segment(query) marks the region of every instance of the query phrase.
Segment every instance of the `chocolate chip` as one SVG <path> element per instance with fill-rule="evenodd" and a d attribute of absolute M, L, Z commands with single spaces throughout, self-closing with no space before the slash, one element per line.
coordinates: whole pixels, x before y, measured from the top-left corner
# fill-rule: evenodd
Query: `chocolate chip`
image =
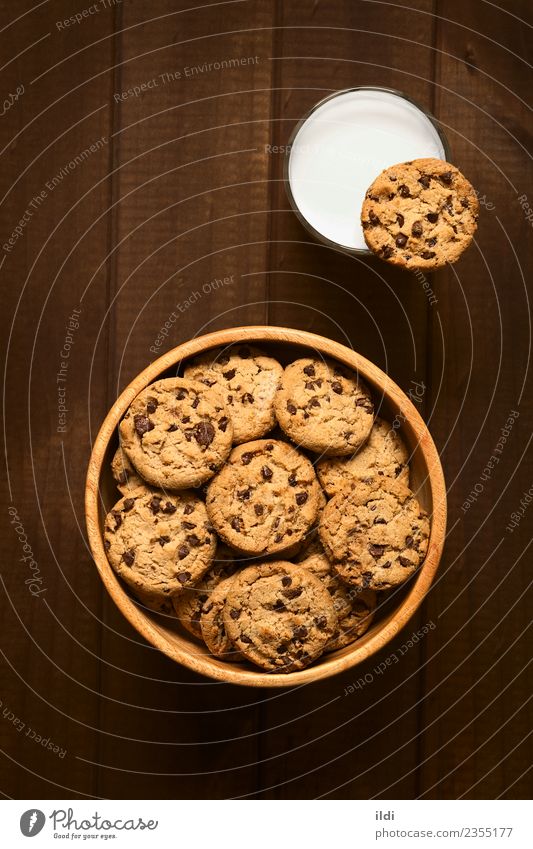
<path fill-rule="evenodd" d="M 178 430 L 178 425 L 174 423 L 173 423 L 167 428 L 167 432 L 174 432 Z"/>
<path fill-rule="evenodd" d="M 288 484 L 292 487 L 296 486 L 297 485 L 297 481 L 296 474 L 292 472 L 288 479 Z"/>
<path fill-rule="evenodd" d="M 267 481 L 271 480 L 273 476 L 272 470 L 266 465 L 262 467 L 261 472 L 263 479 Z"/>
<path fill-rule="evenodd" d="M 287 411 L 292 415 L 296 414 L 297 410 L 297 408 L 291 402 L 287 402 Z"/>
<path fill-rule="evenodd" d="M 194 399 L 194 400 L 191 405 L 193 409 L 195 409 L 199 406 L 200 400 L 198 396 Z"/>
<path fill-rule="evenodd" d="M 194 427 L 194 436 L 198 444 L 206 447 L 210 445 L 214 438 L 215 434 L 215 430 L 212 424 L 207 421 L 201 421 Z"/>
<path fill-rule="evenodd" d="M 187 542 L 193 547 L 198 547 L 201 543 L 201 541 L 199 537 L 195 534 L 191 534 L 186 536 L 186 542 Z"/>
<path fill-rule="evenodd" d="M 201 382 L 209 387 L 211 387 L 215 385 L 216 384 L 216 380 L 212 380 L 205 378 L 206 379 L 202 379 Z"/>
<path fill-rule="evenodd" d="M 153 414 L 156 410 L 158 406 L 158 401 L 154 398 L 149 398 L 147 401 L 147 411 L 149 414 Z"/>
<path fill-rule="evenodd" d="M 398 560 L 402 567 L 409 567 L 413 565 L 415 565 L 407 558 L 399 555 Z"/>
<path fill-rule="evenodd" d="M 269 451 L 269 452 L 273 450 L 274 446 L 273 443 L 269 443 L 265 445 L 265 450 Z"/>
<path fill-rule="evenodd" d="M 184 584 L 188 582 L 191 578 L 191 573 L 187 571 L 182 572 L 178 573 L 177 578 L 180 583 Z"/>
<path fill-rule="evenodd" d="M 437 241 L 437 239 L 436 237 L 432 237 L 428 239 L 426 241 L 427 245 L 431 247 L 435 245 Z"/>
<path fill-rule="evenodd" d="M 148 506 L 154 515 L 158 513 L 160 509 L 161 498 L 158 496 L 153 496 Z"/>
<path fill-rule="evenodd" d="M 109 551 L 111 544 L 109 540 L 105 539 L 104 542 L 104 547 L 106 551 Z"/>
<path fill-rule="evenodd" d="M 403 233 L 399 233 L 396 237 L 395 242 L 397 247 L 401 248 L 404 247 L 407 242 L 408 236 Z"/>
<path fill-rule="evenodd" d="M 128 473 L 125 469 L 119 474 L 118 481 L 119 483 L 123 485 L 127 484 L 128 480 Z"/>
<path fill-rule="evenodd" d="M 272 608 L 278 612 L 284 611 L 287 608 L 281 599 L 277 599 L 274 603 Z"/>
<path fill-rule="evenodd" d="M 230 357 L 226 354 L 225 354 L 221 356 L 218 361 L 220 365 L 227 365 L 229 362 Z"/>
<path fill-rule="evenodd" d="M 430 179 L 431 179 L 429 175 L 422 175 L 418 180 L 418 181 L 425 189 L 429 188 L 430 184 Z"/>
<path fill-rule="evenodd" d="M 241 615 L 242 611 L 242 609 L 238 609 L 232 608 L 230 611 L 230 617 L 234 620 L 238 620 Z"/>
<path fill-rule="evenodd" d="M 386 563 L 381 564 L 381 568 L 386 569 L 390 568 L 391 566 L 391 562 L 389 561 L 384 562 Z"/>
<path fill-rule="evenodd" d="M 453 176 L 451 171 L 441 173 L 440 177 L 441 181 L 445 184 L 448 185 L 452 183 Z"/>
<path fill-rule="evenodd" d="M 184 515 L 190 515 L 193 511 L 194 513 L 194 505 L 190 504 L 186 504 L 184 510 Z"/>
<path fill-rule="evenodd" d="M 243 520 L 239 517 L 234 517 L 231 521 L 231 526 L 235 531 L 240 533 L 243 526 Z"/>
<path fill-rule="evenodd" d="M 426 218 L 427 220 L 432 223 L 436 223 L 438 219 L 438 214 L 437 212 L 427 213 Z"/>
<path fill-rule="evenodd" d="M 315 617 L 314 621 L 318 629 L 323 630 L 327 627 L 328 622 L 327 621 L 327 617 L 325 616 Z"/>
<path fill-rule="evenodd" d="M 278 543 L 282 541 L 284 536 L 284 534 L 282 533 L 277 533 L 274 539 L 275 544 L 276 543 Z"/>
<path fill-rule="evenodd" d="M 313 365 L 309 364 L 303 368 L 303 372 L 308 376 L 310 377 L 314 377 L 315 375 L 315 369 Z"/>
<path fill-rule="evenodd" d="M 379 217 L 372 211 L 374 210 L 370 210 L 369 213 L 369 220 L 370 224 L 374 227 L 379 225 L 381 223 Z"/>
<path fill-rule="evenodd" d="M 301 506 L 307 502 L 308 498 L 308 493 L 305 492 L 301 492 L 296 494 L 295 499 L 298 506 Z"/>
<path fill-rule="evenodd" d="M 428 260 L 434 258 L 436 255 L 436 253 L 432 251 L 424 251 L 420 254 L 422 258 Z"/>
<path fill-rule="evenodd" d="M 343 391 L 342 385 L 339 381 L 335 381 L 331 383 L 331 388 L 335 393 L 340 395 Z"/>
<path fill-rule="evenodd" d="M 375 519 L 373 523 L 374 525 L 379 524 L 386 524 L 386 520 L 378 517 L 378 518 Z"/>
<path fill-rule="evenodd" d="M 196 524 L 191 522 L 186 521 L 182 521 L 182 528 L 189 530 L 196 528 Z"/>
<path fill-rule="evenodd" d="M 461 200 L 461 204 L 465 209 L 468 208 L 469 208 L 469 202 L 467 198 L 462 198 Z"/>
<path fill-rule="evenodd" d="M 393 249 L 390 245 L 386 245 L 381 248 L 381 253 L 384 258 L 390 258 L 393 254 L 394 250 Z"/>
<path fill-rule="evenodd" d="M 236 369 L 232 369 L 225 372 L 223 372 L 223 376 L 226 380 L 230 380 L 234 378 L 236 373 Z"/>
<path fill-rule="evenodd" d="M 111 514 L 115 520 L 115 532 L 121 526 L 122 522 L 122 518 L 119 512 L 117 511 L 111 511 Z"/>
<path fill-rule="evenodd" d="M 396 217 L 397 222 L 400 227 L 403 227 L 404 223 L 404 216 L 400 213 L 398 213 Z"/>
<path fill-rule="evenodd" d="M 294 638 L 300 640 L 305 639 L 308 635 L 308 630 L 305 626 L 301 625 L 294 629 L 293 634 Z"/>
<path fill-rule="evenodd" d="M 188 393 L 185 389 L 179 389 L 176 395 L 176 399 L 179 400 L 183 400 L 187 397 Z"/>
<path fill-rule="evenodd" d="M 133 565 L 135 558 L 135 551 L 132 549 L 128 549 L 130 550 L 127 550 L 123 553 L 122 558 L 126 564 L 126 565 L 130 567 Z"/>
<path fill-rule="evenodd" d="M 141 415 L 134 415 L 134 426 L 137 433 L 141 438 L 147 432 L 153 429 L 154 427 L 153 423 L 149 419 L 148 417 Z"/>
<path fill-rule="evenodd" d="M 310 391 L 314 390 L 315 386 L 315 383 L 311 381 L 307 381 L 305 384 L 305 389 L 309 390 Z"/>
<path fill-rule="evenodd" d="M 371 544 L 368 549 L 370 554 L 375 558 L 378 558 L 382 556 L 385 550 L 386 546 L 382 545 Z"/>
<path fill-rule="evenodd" d="M 293 599 L 299 597 L 303 591 L 303 587 L 292 587 L 294 588 L 289 588 L 282 591 L 282 595 L 288 599 Z"/>
<path fill-rule="evenodd" d="M 252 644 L 252 639 L 247 636 L 248 635 L 243 634 L 239 636 L 241 641 L 242 642 L 246 644 Z"/>
<path fill-rule="evenodd" d="M 226 431 L 229 420 L 229 419 L 225 416 L 221 418 L 219 422 L 218 427 L 220 431 L 224 432 Z"/>
<path fill-rule="evenodd" d="M 126 512 L 130 511 L 133 508 L 135 501 L 133 498 L 128 498 L 124 500 L 123 505 L 123 510 Z"/>
<path fill-rule="evenodd" d="M 405 543 L 407 547 L 412 547 L 413 545 L 414 540 L 412 536 L 411 535 L 407 535 L 405 539 Z"/>
<path fill-rule="evenodd" d="M 321 407 L 320 401 L 316 398 L 314 398 L 309 402 L 309 406 L 312 407 Z"/>
<path fill-rule="evenodd" d="M 191 419 L 190 420 L 190 416 L 186 415 L 188 416 L 183 416 L 181 420 L 183 424 L 189 423 Z"/>
<path fill-rule="evenodd" d="M 422 235 L 423 231 L 423 227 L 421 222 L 417 220 L 413 224 L 411 230 L 412 235 L 416 237 L 420 237 Z"/>
<path fill-rule="evenodd" d="M 401 197 L 406 198 L 410 197 L 410 192 L 408 187 L 404 184 L 403 184 L 398 187 L 398 193 L 399 193 Z"/>
<path fill-rule="evenodd" d="M 254 510 L 257 516 L 259 516 L 263 515 L 264 509 L 263 505 L 261 504 L 255 504 L 254 506 Z"/>
<path fill-rule="evenodd" d="M 289 576 L 283 576 L 281 580 L 282 585 L 285 587 L 291 586 L 292 582 L 292 578 Z"/>
<path fill-rule="evenodd" d="M 242 456 L 241 461 L 243 465 L 249 465 L 253 458 L 253 453 L 251 452 L 245 452 Z"/>
<path fill-rule="evenodd" d="M 242 404 L 247 403 L 254 403 L 254 396 L 250 393 L 244 393 L 241 399 Z"/>
<path fill-rule="evenodd" d="M 180 560 L 184 559 L 189 553 L 189 549 L 187 545 L 183 544 L 178 548 L 178 556 Z"/>
<path fill-rule="evenodd" d="M 164 536 L 160 536 L 158 539 L 159 544 L 162 546 L 170 542 L 170 537 L 166 535 L 162 535 Z"/>

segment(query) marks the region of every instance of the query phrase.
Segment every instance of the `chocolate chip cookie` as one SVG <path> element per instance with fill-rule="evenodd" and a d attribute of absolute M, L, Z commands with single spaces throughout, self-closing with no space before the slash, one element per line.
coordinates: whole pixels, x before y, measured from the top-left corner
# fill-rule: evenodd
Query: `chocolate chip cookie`
<path fill-rule="evenodd" d="M 312 464 L 302 455 L 286 443 L 265 439 L 243 444 L 233 449 L 225 466 L 210 483 L 207 490 L 206 506 L 210 520 L 220 537 L 230 546 L 247 555 L 269 555 L 286 550 L 303 540 L 317 517 L 319 486 Z"/>
<path fill-rule="evenodd" d="M 301 562 L 301 566 L 307 569 L 320 580 L 331 596 L 338 621 L 338 628 L 336 632 L 328 643 L 325 652 L 334 651 L 352 643 L 367 631 L 372 621 L 376 607 L 377 596 L 374 590 L 351 587 L 339 578 L 325 554 L 316 554 Z"/>
<path fill-rule="evenodd" d="M 295 443 L 314 452 L 329 456 L 340 456 L 352 454 L 366 441 L 373 424 L 374 410 L 369 390 L 353 371 L 337 363 L 316 358 L 304 358 L 296 361 L 287 366 L 282 377 L 281 386 L 275 398 L 275 413 L 281 428 Z"/>
<path fill-rule="evenodd" d="M 396 479 L 408 485 L 409 481 L 408 451 L 397 430 L 383 420 L 376 418 L 368 439 L 359 451 L 353 457 L 327 458 L 318 462 L 316 468 L 320 482 L 328 496 L 333 496 L 347 486 L 350 488 L 357 479 L 369 484 L 374 478 L 383 476 Z"/>
<path fill-rule="evenodd" d="M 154 596 L 171 596 L 182 591 L 200 579 L 209 568 L 213 560 L 216 546 L 216 537 L 209 523 L 205 506 L 193 492 L 171 493 L 148 489 L 143 486 L 119 500 L 106 517 L 104 529 L 104 544 L 109 562 L 118 575 L 135 591 Z"/>
<path fill-rule="evenodd" d="M 211 592 L 223 581 L 233 575 L 238 566 L 235 553 L 223 544 L 219 543 L 216 549 L 215 558 L 210 568 L 196 584 L 173 598 L 174 611 L 182 626 L 194 636 L 200 638 L 202 637 L 200 622 L 202 607 L 209 597 Z"/>
<path fill-rule="evenodd" d="M 117 484 L 117 487 L 122 494 L 126 495 L 128 491 L 137 488 L 145 483 L 135 470 L 124 451 L 119 446 L 111 462 L 111 468 L 112 474 Z"/>
<path fill-rule="evenodd" d="M 409 488 L 397 480 L 381 478 L 370 484 L 356 483 L 351 491 L 343 490 L 331 499 L 325 508 L 319 529 L 320 537 L 329 558 L 339 576 L 349 584 L 381 590 L 390 588 L 400 584 L 413 574 L 424 559 L 428 547 L 429 529 L 428 517 Z"/>
<path fill-rule="evenodd" d="M 306 569 L 286 562 L 275 562 L 249 567 L 237 575 L 228 591 L 224 614 L 226 633 L 239 651 L 250 661 L 268 671 L 286 673 L 302 669 L 322 654 L 329 641 L 334 635 L 338 626 L 336 615 L 331 597 L 320 581 Z"/>
<path fill-rule="evenodd" d="M 432 270 L 456 261 L 471 242 L 477 227 L 479 204 L 474 189 L 458 169 L 449 163 L 438 159 L 428 158 L 399 164 L 384 170 L 372 184 L 366 193 L 361 212 L 362 227 L 367 245 L 377 256 L 391 264 L 407 269 Z"/>
<path fill-rule="evenodd" d="M 273 404 L 283 371 L 282 367 L 274 358 L 267 356 L 257 348 L 243 344 L 207 353 L 193 360 L 185 369 L 185 377 L 201 382 L 220 391 L 222 400 L 229 412 L 233 425 L 233 442 L 238 444 L 260 438 L 269 432 L 276 425 Z"/>
<path fill-rule="evenodd" d="M 202 607 L 200 623 L 202 637 L 210 652 L 214 655 L 229 661 L 242 661 L 242 656 L 234 646 L 227 634 L 223 614 L 228 593 L 235 579 L 231 577 L 218 584 Z"/>
<path fill-rule="evenodd" d="M 120 424 L 121 446 L 138 473 L 152 485 L 173 489 L 182 489 L 199 486 L 214 475 L 229 454 L 231 448 L 233 428 L 228 412 L 217 394 L 203 384 L 183 378 L 170 378 L 157 381 L 142 390 L 134 400 Z"/>

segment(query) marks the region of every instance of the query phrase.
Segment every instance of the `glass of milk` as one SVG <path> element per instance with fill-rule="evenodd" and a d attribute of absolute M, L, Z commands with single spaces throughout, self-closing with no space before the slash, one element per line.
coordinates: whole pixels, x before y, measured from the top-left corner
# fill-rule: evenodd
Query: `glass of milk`
<path fill-rule="evenodd" d="M 285 160 L 285 184 L 290 202 L 300 221 L 319 241 L 354 254 L 369 254 L 364 238 L 360 220 L 361 209 L 365 194 L 370 185 L 383 169 L 398 163 L 419 158 L 431 157 L 450 161 L 448 141 L 434 118 L 405 94 L 391 89 L 375 87 L 358 87 L 337 92 L 320 101 L 293 130 Z"/>

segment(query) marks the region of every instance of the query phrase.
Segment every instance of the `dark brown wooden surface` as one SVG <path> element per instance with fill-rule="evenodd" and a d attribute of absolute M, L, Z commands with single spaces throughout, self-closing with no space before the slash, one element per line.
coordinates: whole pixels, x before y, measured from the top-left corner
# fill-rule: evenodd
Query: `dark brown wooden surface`
<path fill-rule="evenodd" d="M 5 244 L 35 194 L 47 191 L 11 252 L 0 251 L 3 304 L 6 493 L 41 572 L 43 593 L 33 598 L 25 581 L 31 573 L 8 508 L 2 518 L 0 739 L 3 795 L 16 798 L 93 797 L 120 798 L 241 797 L 272 798 L 524 798 L 531 795 L 531 532 L 533 509 L 512 532 L 505 529 L 533 482 L 530 356 L 531 227 L 517 198 L 527 193 L 533 207 L 530 98 L 533 19 L 529 0 L 415 0 L 393 3 L 370 0 L 250 0 L 208 3 L 123 0 L 61 30 L 56 23 L 91 5 L 57 0 L 11 4 L 1 1 L 1 101 L 22 85 L 25 91 L 2 116 L 1 245 Z M 348 343 L 391 373 L 404 389 L 424 383 L 423 410 L 441 453 L 449 494 L 449 530 L 445 555 L 435 586 L 414 621 L 374 662 L 325 682 L 292 691 L 262 693 L 208 682 L 177 666 L 141 641 L 105 596 L 86 546 L 83 518 L 84 477 L 92 440 L 111 401 L 154 354 L 158 332 L 178 303 L 183 309 L 159 351 L 214 328 L 264 322 L 308 329 Z M 477 242 L 457 266 L 432 277 L 437 303 L 431 305 L 417 279 L 313 244 L 290 210 L 282 182 L 283 157 L 266 146 L 286 144 L 294 124 L 318 99 L 336 89 L 363 84 L 385 85 L 404 90 L 434 112 L 450 137 L 454 159 L 480 191 L 482 210 Z M 57 375 L 69 315 L 81 308 L 68 366 L 66 432 L 58 432 Z M 104 136 L 104 142 L 50 191 L 45 186 L 78 154 Z M 512 411 L 519 412 L 492 474 L 482 475 Z M 232 282 L 186 307 L 188 297 L 205 282 L 232 276 Z M 430 621 L 437 627 L 404 656 L 398 653 L 411 633 Z M 237 69 L 185 71 L 231 57 L 251 60 Z M 67 751 L 63 758 L 32 740 L 28 728 Z M 121 101 L 115 95 L 154 79 L 158 84 Z M 401 659 L 380 676 L 373 668 L 395 651 Z M 344 688 L 367 673 L 373 680 L 347 696 Z M 484 487 L 466 510 L 462 505 L 480 483 Z"/>

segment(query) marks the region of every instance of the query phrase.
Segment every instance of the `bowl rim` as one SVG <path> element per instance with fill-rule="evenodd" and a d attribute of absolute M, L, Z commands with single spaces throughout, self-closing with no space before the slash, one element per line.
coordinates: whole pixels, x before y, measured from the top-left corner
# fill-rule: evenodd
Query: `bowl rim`
<path fill-rule="evenodd" d="M 445 480 L 437 449 L 424 421 L 411 400 L 392 379 L 376 365 L 346 345 L 308 331 L 268 325 L 252 325 L 225 329 L 198 336 L 171 349 L 146 366 L 124 389 L 109 410 L 94 441 L 87 473 L 85 492 L 85 516 L 90 549 L 101 580 L 115 604 L 133 627 L 153 646 L 175 661 L 197 673 L 215 680 L 239 685 L 274 688 L 296 686 L 330 677 L 357 665 L 385 646 L 404 626 L 421 604 L 432 583 L 440 561 L 445 540 L 447 509 Z M 243 669 L 220 661 L 206 654 L 195 654 L 171 643 L 154 622 L 142 613 L 124 589 L 109 563 L 105 552 L 99 518 L 100 480 L 109 444 L 124 413 L 141 389 L 156 379 L 165 371 L 183 360 L 215 347 L 237 342 L 271 342 L 305 346 L 337 359 L 358 372 L 401 410 L 414 434 L 425 464 L 432 503 L 431 529 L 427 556 L 414 577 L 409 591 L 398 607 L 380 624 L 380 628 L 345 648 L 339 656 L 330 655 L 324 663 L 286 674 Z"/>

